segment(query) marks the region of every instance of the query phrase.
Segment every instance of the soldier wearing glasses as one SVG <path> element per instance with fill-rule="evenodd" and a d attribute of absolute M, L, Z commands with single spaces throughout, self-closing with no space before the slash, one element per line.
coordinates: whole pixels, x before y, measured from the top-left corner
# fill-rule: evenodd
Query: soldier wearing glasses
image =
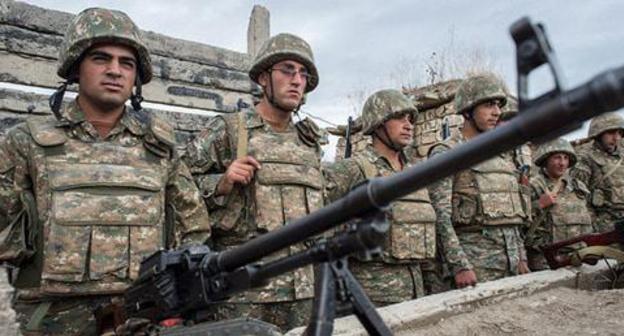
<path fill-rule="evenodd" d="M 279 34 L 268 40 L 259 51 L 249 72 L 250 78 L 262 88 L 262 96 L 253 112 L 243 112 L 214 118 L 203 133 L 190 143 L 184 158 L 192 172 L 208 207 L 216 215 L 214 241 L 216 249 L 221 250 L 244 243 L 253 237 L 274 230 L 323 206 L 323 181 L 321 171 L 320 133 L 317 126 L 309 119 L 293 122 L 293 116 L 304 102 L 304 96 L 317 86 L 319 79 L 310 46 L 302 38 L 289 34 Z M 216 319 L 250 316 L 275 324 L 285 330 L 304 324 L 310 310 L 313 293 L 313 272 L 311 266 L 274 278 L 266 287 L 246 292 L 216 307 Z M 297 246 L 273 255 L 271 259 L 288 255 L 300 250 L 304 246 Z"/>

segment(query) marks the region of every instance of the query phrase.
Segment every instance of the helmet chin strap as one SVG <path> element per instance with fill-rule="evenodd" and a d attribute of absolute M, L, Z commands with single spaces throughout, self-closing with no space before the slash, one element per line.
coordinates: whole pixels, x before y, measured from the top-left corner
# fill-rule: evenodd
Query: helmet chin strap
<path fill-rule="evenodd" d="M 139 73 L 138 72 L 135 81 L 135 92 L 131 95 L 130 99 L 131 101 L 131 105 L 135 111 L 139 112 L 142 108 L 141 103 L 142 103 L 144 99 L 142 95 L 142 82 L 140 77 L 141 77 Z"/>
<path fill-rule="evenodd" d="M 267 71 L 269 75 L 269 79 L 268 88 L 263 88 L 265 96 L 266 96 L 268 101 L 273 107 L 284 112 L 290 112 L 297 113 L 300 109 L 303 104 L 303 99 L 301 99 L 298 105 L 293 109 L 289 109 L 284 107 L 277 102 L 274 98 L 274 89 L 273 91 L 274 85 L 273 87 L 272 71 Z"/>
<path fill-rule="evenodd" d="M 387 131 L 385 124 L 381 126 L 382 130 L 386 139 L 385 139 L 376 132 L 375 131 L 372 135 L 378 139 L 387 147 L 396 152 L 398 152 L 402 151 L 403 147 L 398 145 L 391 140 Z"/>
<path fill-rule="evenodd" d="M 472 109 L 468 112 L 463 113 L 464 118 L 470 122 L 473 126 L 479 133 L 483 133 L 487 131 L 480 128 L 476 122 L 475 122 L 473 117 L 474 111 L 474 109 Z"/>

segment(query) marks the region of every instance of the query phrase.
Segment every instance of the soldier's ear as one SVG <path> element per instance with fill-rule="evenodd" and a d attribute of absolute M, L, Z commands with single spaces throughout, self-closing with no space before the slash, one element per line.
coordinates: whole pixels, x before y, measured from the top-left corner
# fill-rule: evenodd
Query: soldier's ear
<path fill-rule="evenodd" d="M 268 71 L 263 71 L 258 77 L 258 83 L 261 87 L 266 88 L 268 85 L 270 79 L 270 75 Z"/>

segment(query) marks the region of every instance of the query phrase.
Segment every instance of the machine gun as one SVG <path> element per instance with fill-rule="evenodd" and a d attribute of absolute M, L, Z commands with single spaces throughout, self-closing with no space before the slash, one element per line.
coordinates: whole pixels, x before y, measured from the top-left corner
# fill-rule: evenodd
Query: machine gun
<path fill-rule="evenodd" d="M 579 266 L 583 263 L 592 264 L 596 264 L 599 259 L 606 258 L 612 258 L 624 263 L 624 252 L 618 249 L 609 246 L 609 245 L 619 243 L 624 243 L 624 223 L 617 223 L 615 229 L 609 232 L 601 233 L 588 234 L 542 246 L 540 248 L 551 269 L 556 269 L 570 265 L 575 266 Z M 580 243 L 584 243 L 587 247 L 571 250 L 571 247 Z"/>
<path fill-rule="evenodd" d="M 528 141 L 546 141 L 577 128 L 585 121 L 604 112 L 616 110 L 624 106 L 624 66 L 607 71 L 573 89 L 565 90 L 561 87 L 557 61 L 541 25 L 534 24 L 526 17 L 511 25 L 510 32 L 517 46 L 518 83 L 521 112 L 511 121 L 470 141 L 392 176 L 375 178 L 356 188 L 342 198 L 317 211 L 273 231 L 259 236 L 235 248 L 219 252 L 210 251 L 205 247 L 196 247 L 174 252 L 160 251 L 143 262 L 139 278 L 127 293 L 125 307 L 128 316 L 147 316 L 155 321 L 170 316 L 181 316 L 201 319 L 201 311 L 212 303 L 222 300 L 235 293 L 263 284 L 266 279 L 311 263 L 339 260 L 349 254 L 376 248 L 380 233 L 383 237 L 384 225 L 379 223 L 380 214 L 390 202 L 426 186 L 435 181 L 452 175 L 496 155 L 510 150 Z M 353 230 L 293 256 L 263 264 L 257 262 L 266 256 L 334 228 L 356 218 L 361 219 Z M 531 100 L 527 96 L 528 73 L 545 64 L 549 65 L 555 78 L 556 88 L 546 94 Z M 392 333 L 371 306 L 357 306 L 367 301 L 364 295 L 363 301 L 354 303 L 356 313 L 369 333 L 375 335 L 388 335 Z M 333 318 L 331 312 L 315 311 L 313 323 L 326 327 L 314 329 L 317 335 L 331 334 L 333 327 L 326 320 Z M 330 289 L 326 293 L 336 293 Z"/>

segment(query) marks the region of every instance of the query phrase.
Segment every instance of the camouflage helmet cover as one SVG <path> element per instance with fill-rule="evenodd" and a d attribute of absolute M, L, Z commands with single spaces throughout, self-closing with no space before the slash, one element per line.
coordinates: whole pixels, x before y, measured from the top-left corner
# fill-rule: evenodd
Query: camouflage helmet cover
<path fill-rule="evenodd" d="M 478 75 L 467 78 L 460 85 L 455 96 L 454 103 L 457 114 L 463 114 L 481 103 L 488 100 L 495 99 L 500 99 L 505 106 L 508 94 L 504 83 L 494 75 L 490 74 L 486 74 L 484 75 Z"/>
<path fill-rule="evenodd" d="M 590 123 L 588 135 L 589 138 L 594 138 L 598 136 L 607 131 L 620 129 L 624 131 L 624 118 L 617 113 L 612 112 L 610 113 L 605 113 L 592 119 Z"/>
<path fill-rule="evenodd" d="M 577 157 L 574 149 L 570 143 L 566 140 L 561 138 L 557 138 L 557 139 L 547 142 L 539 146 L 535 153 L 535 157 L 534 161 L 536 165 L 541 167 L 545 164 L 547 160 L 552 154 L 559 153 L 566 153 L 569 157 L 569 167 L 573 167 L 577 161 Z"/>
<path fill-rule="evenodd" d="M 250 78 L 255 82 L 259 84 L 258 79 L 261 73 L 267 70 L 276 63 L 286 60 L 292 60 L 300 63 L 304 65 L 311 76 L 307 81 L 305 92 L 309 92 L 315 89 L 319 81 L 318 71 L 315 65 L 312 50 L 309 44 L 304 40 L 298 36 L 286 33 L 282 33 L 272 37 L 263 44 L 254 59 L 249 74 Z"/>
<path fill-rule="evenodd" d="M 60 49 L 59 57 L 58 76 L 68 80 L 75 64 L 81 58 L 83 53 L 93 46 L 100 43 L 112 43 L 125 45 L 135 49 L 138 58 L 139 72 L 142 83 L 148 83 L 153 76 L 150 56 L 147 48 L 141 37 L 141 32 L 131 19 L 123 12 L 101 8 L 89 8 L 76 15 L 69 26 Z"/>
<path fill-rule="evenodd" d="M 363 133 L 366 135 L 370 135 L 378 127 L 394 116 L 399 114 L 408 113 L 415 117 L 418 112 L 413 102 L 408 97 L 398 90 L 381 90 L 371 95 L 366 101 L 363 107 L 362 113 Z"/>

